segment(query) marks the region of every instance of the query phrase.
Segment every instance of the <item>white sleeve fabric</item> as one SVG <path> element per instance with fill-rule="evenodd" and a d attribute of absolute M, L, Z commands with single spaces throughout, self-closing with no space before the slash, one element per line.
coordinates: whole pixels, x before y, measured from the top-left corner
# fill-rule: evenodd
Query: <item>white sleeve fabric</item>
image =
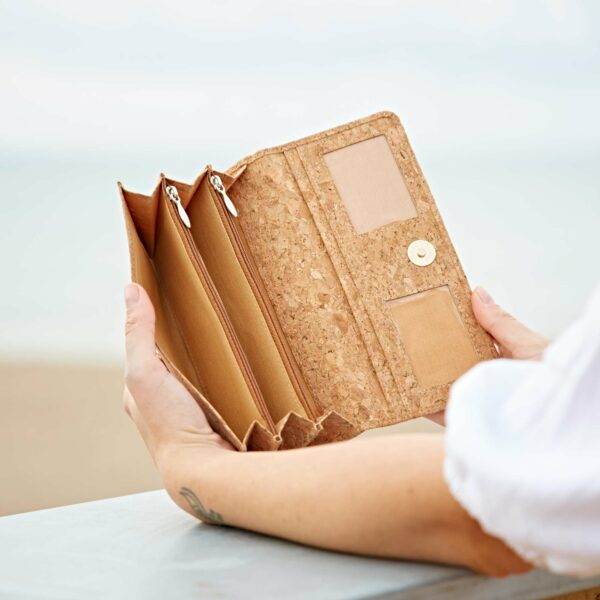
<path fill-rule="evenodd" d="M 548 347 L 541 361 L 524 361 L 500 359 L 479 364 L 457 381 L 452 387 L 446 415 L 446 454 L 444 473 L 452 494 L 488 533 L 500 538 L 527 561 L 558 573 L 586 577 L 600 574 L 600 286 L 598 286 L 584 314 L 558 339 Z"/>

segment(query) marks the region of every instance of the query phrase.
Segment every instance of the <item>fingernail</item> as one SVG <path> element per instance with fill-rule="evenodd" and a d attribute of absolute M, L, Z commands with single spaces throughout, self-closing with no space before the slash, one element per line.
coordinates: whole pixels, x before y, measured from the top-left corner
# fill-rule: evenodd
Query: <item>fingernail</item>
<path fill-rule="evenodd" d="M 482 302 L 486 304 L 492 304 L 495 302 L 494 301 L 490 294 L 482 287 L 478 287 L 474 290 Z"/>
<path fill-rule="evenodd" d="M 129 309 L 133 308 L 139 299 L 139 289 L 137 285 L 133 284 L 128 284 L 125 289 L 125 299 L 126 307 Z"/>

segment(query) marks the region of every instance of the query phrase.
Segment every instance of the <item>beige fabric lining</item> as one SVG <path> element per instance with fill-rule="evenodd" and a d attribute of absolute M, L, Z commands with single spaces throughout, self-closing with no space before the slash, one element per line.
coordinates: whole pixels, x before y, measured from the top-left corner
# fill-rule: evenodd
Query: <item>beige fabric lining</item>
<path fill-rule="evenodd" d="M 323 157 L 330 171 L 339 194 L 347 209 L 354 228 L 359 235 L 396 221 L 403 221 L 417 216 L 417 212 L 404 180 L 384 135 L 380 135 L 327 153 Z"/>
<path fill-rule="evenodd" d="M 273 421 L 277 422 L 292 411 L 306 417 L 306 413 L 293 387 L 250 283 L 241 266 L 241 262 L 230 239 L 218 209 L 206 183 L 197 187 L 192 197 L 188 198 L 186 209 L 192 224 L 191 233 L 212 279 L 222 299 L 257 380 Z"/>
<path fill-rule="evenodd" d="M 201 389 L 238 437 L 243 438 L 251 424 L 255 420 L 265 425 L 265 421 L 257 407 L 241 372 L 240 366 L 224 333 L 218 317 L 186 251 L 172 217 L 167 208 L 169 200 L 163 197 L 158 211 L 155 254 L 154 259 L 161 287 L 176 315 L 183 337 L 193 360 L 196 376 L 191 379 Z"/>
<path fill-rule="evenodd" d="M 408 356 L 419 384 L 425 388 L 452 382 L 477 362 L 475 351 L 447 286 L 436 288 L 386 302 L 393 320 L 398 328 L 403 346 Z"/>

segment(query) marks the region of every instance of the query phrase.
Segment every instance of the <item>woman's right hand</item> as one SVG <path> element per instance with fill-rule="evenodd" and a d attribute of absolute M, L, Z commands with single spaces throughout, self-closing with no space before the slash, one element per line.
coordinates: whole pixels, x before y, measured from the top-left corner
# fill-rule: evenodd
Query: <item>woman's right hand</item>
<path fill-rule="evenodd" d="M 495 303 L 487 291 L 481 287 L 476 287 L 472 295 L 472 305 L 475 316 L 482 327 L 493 337 L 499 348 L 502 357 L 523 360 L 539 360 L 550 341 L 542 335 L 531 330 L 521 323 Z"/>
<path fill-rule="evenodd" d="M 492 337 L 497 344 L 502 357 L 520 360 L 539 360 L 550 341 L 539 333 L 532 331 L 495 303 L 489 293 L 483 287 L 476 287 L 472 294 L 472 305 L 475 316 L 479 323 Z M 440 411 L 428 416 L 429 419 L 441 425 L 445 425 L 445 411 Z"/>

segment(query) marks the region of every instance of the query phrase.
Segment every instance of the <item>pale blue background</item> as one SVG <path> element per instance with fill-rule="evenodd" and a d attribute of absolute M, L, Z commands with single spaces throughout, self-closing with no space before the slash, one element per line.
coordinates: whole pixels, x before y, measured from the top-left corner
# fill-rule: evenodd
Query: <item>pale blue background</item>
<path fill-rule="evenodd" d="M 2 279 L 0 298 L 0 358 L 111 361 L 121 357 L 121 289 L 129 274 L 125 240 L 115 181 L 121 178 L 129 188 L 150 192 L 160 171 L 189 181 L 208 162 L 222 169 L 256 149 L 286 141 L 387 108 L 400 114 L 472 284 L 484 283 L 501 303 L 533 326 L 553 336 L 575 317 L 597 280 L 600 252 L 599 159 L 600 54 L 599 3 L 584 0 L 343 2 L 181 2 L 0 0 L 0 259 Z"/>

